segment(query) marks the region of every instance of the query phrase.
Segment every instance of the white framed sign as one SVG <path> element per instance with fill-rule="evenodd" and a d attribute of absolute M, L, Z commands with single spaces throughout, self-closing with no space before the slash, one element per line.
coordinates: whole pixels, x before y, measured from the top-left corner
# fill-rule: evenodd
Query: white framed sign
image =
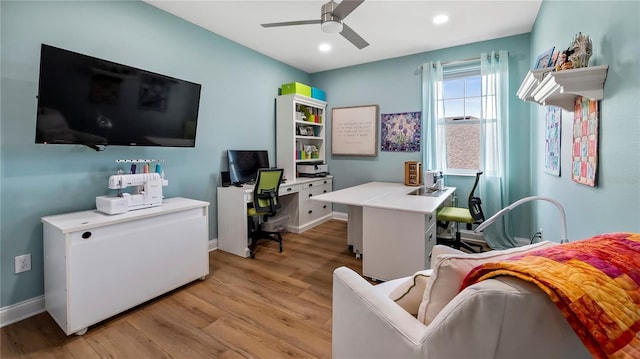
<path fill-rule="evenodd" d="M 378 105 L 367 105 L 365 106 L 360 106 L 336 108 L 332 108 L 331 125 L 331 139 L 332 137 L 331 151 L 332 155 L 377 156 L 377 125 L 379 114 L 379 109 Z"/>

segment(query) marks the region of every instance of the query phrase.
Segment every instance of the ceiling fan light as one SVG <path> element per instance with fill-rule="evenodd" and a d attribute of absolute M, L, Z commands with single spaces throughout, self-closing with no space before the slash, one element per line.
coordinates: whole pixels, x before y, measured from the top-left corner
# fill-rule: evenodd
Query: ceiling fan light
<path fill-rule="evenodd" d="M 321 28 L 323 32 L 328 33 L 340 33 L 343 29 L 343 24 L 339 21 L 331 20 L 327 20 L 321 24 Z"/>

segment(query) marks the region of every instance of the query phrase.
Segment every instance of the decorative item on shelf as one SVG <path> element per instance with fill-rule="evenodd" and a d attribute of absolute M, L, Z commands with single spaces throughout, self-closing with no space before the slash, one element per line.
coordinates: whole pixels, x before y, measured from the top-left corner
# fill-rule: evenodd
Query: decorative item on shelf
<path fill-rule="evenodd" d="M 305 145 L 303 154 L 304 158 L 302 159 L 315 159 L 319 158 L 319 152 L 318 148 L 314 145 Z"/>
<path fill-rule="evenodd" d="M 588 66 L 589 60 L 592 54 L 592 43 L 588 35 L 586 36 L 579 32 L 574 38 L 571 48 L 573 50 L 573 54 L 569 56 L 573 68 L 580 68 Z"/>
<path fill-rule="evenodd" d="M 560 50 L 555 50 L 553 53 L 550 64 L 549 68 L 555 69 L 556 66 L 558 62 L 561 52 Z"/>
<path fill-rule="evenodd" d="M 551 66 L 551 63 L 555 47 L 552 47 L 552 48 L 546 51 L 539 55 L 536 61 L 534 69 L 546 68 Z"/>
<path fill-rule="evenodd" d="M 556 64 L 555 71 L 559 71 L 564 70 L 571 69 L 573 68 L 573 64 L 570 58 L 574 54 L 574 50 L 570 48 L 568 48 L 565 50 L 560 54 Z"/>
<path fill-rule="evenodd" d="M 306 115 L 302 112 L 296 112 L 295 115 L 296 118 L 294 119 L 297 121 L 305 121 L 306 119 Z"/>
<path fill-rule="evenodd" d="M 315 136 L 313 127 L 309 126 L 300 126 L 296 128 L 298 129 L 299 135 L 304 136 Z"/>

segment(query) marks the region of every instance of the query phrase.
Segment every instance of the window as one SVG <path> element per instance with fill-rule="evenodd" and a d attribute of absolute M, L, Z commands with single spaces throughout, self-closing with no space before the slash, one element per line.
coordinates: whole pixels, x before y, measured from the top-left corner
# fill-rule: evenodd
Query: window
<path fill-rule="evenodd" d="M 437 134 L 439 142 L 444 145 L 439 147 L 437 153 L 438 161 L 448 173 L 466 173 L 480 169 L 480 154 L 482 101 L 480 66 L 479 62 L 462 67 L 448 68 L 443 69 L 443 80 L 437 94 Z"/>

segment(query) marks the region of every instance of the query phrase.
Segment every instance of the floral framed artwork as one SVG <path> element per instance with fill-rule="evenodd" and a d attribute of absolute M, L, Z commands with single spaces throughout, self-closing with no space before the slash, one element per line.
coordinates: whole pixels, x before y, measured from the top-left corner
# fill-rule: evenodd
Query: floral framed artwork
<path fill-rule="evenodd" d="M 421 112 L 407 112 L 405 113 L 381 114 L 381 150 L 389 152 L 419 152 L 421 147 Z"/>
<path fill-rule="evenodd" d="M 574 111 L 572 155 L 572 180 L 578 183 L 593 187 L 596 185 L 598 158 L 598 139 L 599 125 L 598 102 L 584 97 L 577 97 L 575 101 Z"/>
<path fill-rule="evenodd" d="M 545 172 L 555 176 L 560 176 L 561 132 L 561 116 L 562 112 L 561 108 L 551 106 L 548 107 L 545 119 Z"/>

